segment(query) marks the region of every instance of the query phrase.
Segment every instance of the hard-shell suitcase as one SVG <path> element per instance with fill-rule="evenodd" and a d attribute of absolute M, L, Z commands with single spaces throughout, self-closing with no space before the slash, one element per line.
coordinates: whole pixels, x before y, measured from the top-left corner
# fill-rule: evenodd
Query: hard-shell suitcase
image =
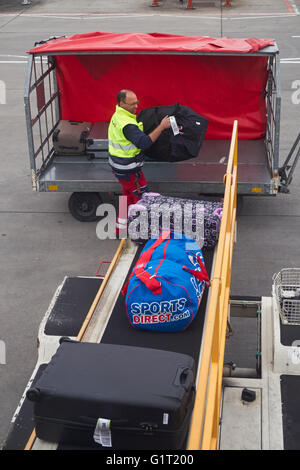
<path fill-rule="evenodd" d="M 106 344 L 83 343 L 69 340 L 62 343 L 34 387 L 27 392 L 27 398 L 34 402 L 34 418 L 37 437 L 47 441 L 82 446 L 119 449 L 181 449 L 184 445 L 194 401 L 195 366 L 193 358 L 187 355 L 172 352 L 153 349 Z"/>
<path fill-rule="evenodd" d="M 108 151 L 108 132 L 109 122 L 96 122 L 93 126 L 87 138 L 86 145 L 86 150 L 90 158 L 100 158 L 104 156 L 104 151 Z"/>
<path fill-rule="evenodd" d="M 86 149 L 86 139 L 91 129 L 91 123 L 89 122 L 73 121 L 61 120 L 56 128 L 53 133 L 53 144 L 55 152 L 62 155 L 69 154 L 83 154 Z"/>

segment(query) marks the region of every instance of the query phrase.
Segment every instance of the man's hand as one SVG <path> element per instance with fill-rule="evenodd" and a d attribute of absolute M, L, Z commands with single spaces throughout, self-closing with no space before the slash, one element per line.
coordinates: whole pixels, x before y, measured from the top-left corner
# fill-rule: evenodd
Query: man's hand
<path fill-rule="evenodd" d="M 171 127 L 170 119 L 168 115 L 166 115 L 162 120 L 160 124 L 160 125 L 162 129 L 163 130 L 164 130 Z"/>
<path fill-rule="evenodd" d="M 171 127 L 170 119 L 168 115 L 164 117 L 160 123 L 149 135 L 150 139 L 151 137 L 152 142 L 155 142 L 163 131 L 168 128 Z"/>

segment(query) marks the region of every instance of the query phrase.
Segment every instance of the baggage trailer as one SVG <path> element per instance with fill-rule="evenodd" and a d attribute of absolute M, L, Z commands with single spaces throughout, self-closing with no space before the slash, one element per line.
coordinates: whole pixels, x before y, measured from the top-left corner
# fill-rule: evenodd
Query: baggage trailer
<path fill-rule="evenodd" d="M 149 34 L 133 33 L 120 34 L 108 33 L 85 33 L 69 37 L 51 38 L 36 44 L 29 54 L 25 91 L 25 108 L 32 183 L 33 190 L 43 192 L 63 192 L 72 193 L 69 202 L 70 211 L 75 218 L 82 221 L 97 220 L 96 210 L 106 192 L 120 194 L 120 186 L 107 162 L 107 145 L 98 154 L 98 158 L 91 159 L 87 153 L 80 155 L 62 155 L 55 153 L 52 140 L 60 119 L 68 120 L 106 123 L 106 127 L 114 110 L 117 92 L 125 86 L 134 90 L 140 98 L 140 108 L 173 104 L 178 102 L 189 107 L 210 120 L 206 136 L 197 158 L 177 163 L 145 161 L 144 172 L 151 191 L 173 195 L 188 193 L 207 195 L 223 195 L 223 175 L 227 164 L 233 119 L 239 120 L 238 200 L 244 195 L 259 196 L 274 196 L 280 191 L 287 192 L 299 155 L 291 155 L 280 169 L 279 164 L 280 104 L 281 100 L 278 57 L 279 49 L 273 40 L 213 38 L 193 37 L 153 33 Z"/>

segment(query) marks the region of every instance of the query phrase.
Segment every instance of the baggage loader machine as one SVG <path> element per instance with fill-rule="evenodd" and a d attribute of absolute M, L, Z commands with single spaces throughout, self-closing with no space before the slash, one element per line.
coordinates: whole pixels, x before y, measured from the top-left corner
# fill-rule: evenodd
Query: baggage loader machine
<path fill-rule="evenodd" d="M 260 298 L 230 298 L 230 277 L 233 245 L 235 236 L 237 170 L 237 127 L 235 127 L 229 160 L 232 164 L 225 175 L 224 211 L 218 245 L 214 251 L 204 253 L 205 261 L 211 280 L 211 286 L 201 304 L 197 317 L 198 325 L 179 335 L 162 334 L 162 344 L 156 339 L 155 347 L 159 346 L 163 349 L 188 353 L 194 356 L 198 365 L 195 403 L 185 448 L 187 451 L 204 449 L 237 450 L 299 450 L 300 413 L 299 409 L 300 375 L 299 345 L 300 311 L 299 305 L 300 269 L 284 269 L 273 277 L 272 296 Z M 140 249 L 129 240 L 123 239 L 120 244 L 105 276 L 87 277 L 66 277 L 58 288 L 40 325 L 38 337 L 38 361 L 11 422 L 11 427 L 3 449 L 31 449 L 48 450 L 81 448 L 58 443 L 49 443 L 36 437 L 34 428 L 32 404 L 26 397 L 26 391 L 34 385 L 58 348 L 62 337 L 83 342 L 136 345 L 142 340 L 143 346 L 149 346 L 141 332 L 131 328 L 120 306 L 120 292 Z M 235 322 L 240 319 L 256 323 L 255 335 L 246 348 Z M 253 358 L 250 368 L 243 366 L 240 357 Z M 232 348 L 232 334 L 236 328 L 238 345 Z M 158 455 L 154 450 L 155 458 L 164 459 L 164 454 Z M 169 451 L 165 458 L 171 457 Z"/>

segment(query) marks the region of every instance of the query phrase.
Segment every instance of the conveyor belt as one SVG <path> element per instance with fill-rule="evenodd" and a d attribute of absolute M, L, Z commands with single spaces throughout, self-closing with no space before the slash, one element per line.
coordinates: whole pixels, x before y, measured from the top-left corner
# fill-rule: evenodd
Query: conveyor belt
<path fill-rule="evenodd" d="M 135 329 L 130 325 L 126 314 L 124 297 L 120 294 L 102 338 L 101 342 L 106 343 L 127 345 L 139 347 L 145 347 L 172 351 L 185 354 L 191 355 L 197 363 L 199 356 L 203 326 L 207 301 L 208 289 L 205 290 L 198 313 L 195 319 L 189 327 L 184 332 L 170 333 L 161 333 L 149 331 L 143 331 Z M 210 277 L 212 266 L 214 251 L 203 250 L 203 254 L 206 268 Z M 132 264 L 132 268 L 135 264 L 139 256 L 141 250 L 139 249 Z"/>
<path fill-rule="evenodd" d="M 290 324 L 285 325 L 280 322 L 280 336 L 281 344 L 285 346 L 292 346 L 293 342 L 295 341 L 299 341 L 300 335 L 300 325 L 288 325 Z"/>
<path fill-rule="evenodd" d="M 284 450 L 300 450 L 300 409 L 299 405 L 300 399 L 300 376 L 292 375 L 282 375 L 281 378 L 282 417 L 283 423 L 283 428 Z"/>
<path fill-rule="evenodd" d="M 68 277 L 65 281 L 61 290 L 47 320 L 44 331 L 45 335 L 68 336 L 76 337 L 79 331 L 92 302 L 96 295 L 103 279 L 95 278 L 73 277 Z"/>

